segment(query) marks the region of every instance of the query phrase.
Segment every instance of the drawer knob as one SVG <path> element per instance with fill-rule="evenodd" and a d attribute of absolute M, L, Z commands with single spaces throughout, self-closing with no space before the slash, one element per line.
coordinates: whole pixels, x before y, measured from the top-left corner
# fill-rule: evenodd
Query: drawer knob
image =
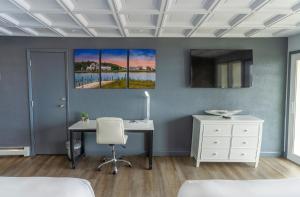
<path fill-rule="evenodd" d="M 248 129 L 244 129 L 244 132 L 248 132 Z"/>
<path fill-rule="evenodd" d="M 219 132 L 220 130 L 219 129 L 215 129 L 215 132 Z"/>
<path fill-rule="evenodd" d="M 213 156 L 216 156 L 218 154 L 216 153 L 212 153 Z"/>
<path fill-rule="evenodd" d="M 241 156 L 245 156 L 245 153 L 241 153 Z"/>
<path fill-rule="evenodd" d="M 218 141 L 214 141 L 214 144 L 218 144 L 219 142 Z"/>
<path fill-rule="evenodd" d="M 245 141 L 243 141 L 242 144 L 247 144 L 247 142 Z"/>

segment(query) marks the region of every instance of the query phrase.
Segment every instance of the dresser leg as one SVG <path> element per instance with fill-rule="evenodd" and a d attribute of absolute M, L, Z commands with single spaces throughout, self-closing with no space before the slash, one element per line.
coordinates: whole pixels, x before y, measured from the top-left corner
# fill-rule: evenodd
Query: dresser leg
<path fill-rule="evenodd" d="M 258 166 L 258 162 L 252 162 L 250 163 L 250 162 L 246 164 L 250 166 L 250 167 L 257 168 Z"/>
<path fill-rule="evenodd" d="M 200 161 L 197 161 L 196 159 L 196 167 L 199 167 L 200 165 Z"/>

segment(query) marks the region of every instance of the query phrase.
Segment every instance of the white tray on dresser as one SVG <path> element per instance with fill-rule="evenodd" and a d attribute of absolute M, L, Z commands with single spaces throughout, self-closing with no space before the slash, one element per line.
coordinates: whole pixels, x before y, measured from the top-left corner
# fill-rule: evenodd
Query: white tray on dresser
<path fill-rule="evenodd" d="M 225 119 L 219 116 L 201 115 L 193 115 L 193 128 L 191 150 L 190 156 L 196 160 L 196 165 L 198 168 L 201 162 L 244 162 L 251 163 L 253 167 L 257 167 L 259 160 L 261 146 L 263 125 L 263 120 L 253 116 L 245 115 L 234 116 L 232 119 Z"/>

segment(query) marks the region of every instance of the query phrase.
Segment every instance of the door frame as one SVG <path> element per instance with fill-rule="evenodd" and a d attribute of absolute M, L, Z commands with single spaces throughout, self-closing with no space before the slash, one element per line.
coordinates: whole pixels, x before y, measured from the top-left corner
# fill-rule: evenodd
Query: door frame
<path fill-rule="evenodd" d="M 68 50 L 66 49 L 27 49 L 26 52 L 27 62 L 27 66 L 28 86 L 28 105 L 29 111 L 30 131 L 30 141 L 31 149 L 30 153 L 32 157 L 33 156 L 36 155 L 35 146 L 36 145 L 35 140 L 35 136 L 33 116 L 33 108 L 34 103 L 32 102 L 33 98 L 32 91 L 32 84 L 31 63 L 31 53 L 34 52 L 38 52 L 59 53 L 64 53 L 65 67 L 65 82 L 66 102 L 66 135 L 68 138 L 68 132 L 67 132 L 69 121 L 69 79 L 68 72 L 69 68 L 68 63 L 69 65 L 68 58 Z"/>
<path fill-rule="evenodd" d="M 288 60 L 288 64 L 286 82 L 286 95 L 285 112 L 286 116 L 285 121 L 285 126 L 284 145 L 284 152 L 286 157 L 290 160 L 297 163 L 300 163 L 300 159 L 292 154 L 291 155 L 292 151 L 294 142 L 293 141 L 294 133 L 294 129 L 291 128 L 291 121 L 295 122 L 294 121 L 290 119 L 292 118 L 290 113 L 291 103 L 291 94 L 292 88 L 291 90 L 292 79 L 294 82 L 295 78 L 292 75 L 291 70 L 292 72 L 292 55 L 299 54 L 300 54 L 300 50 L 295 50 L 297 51 L 290 51 L 289 53 Z"/>

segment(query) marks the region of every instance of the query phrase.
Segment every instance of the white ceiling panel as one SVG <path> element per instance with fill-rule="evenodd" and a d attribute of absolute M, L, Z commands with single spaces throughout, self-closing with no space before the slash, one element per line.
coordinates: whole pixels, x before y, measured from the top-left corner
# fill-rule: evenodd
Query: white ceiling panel
<path fill-rule="evenodd" d="M 265 9 L 291 9 L 295 4 L 299 3 L 299 0 L 273 0 L 269 2 L 264 8 Z"/>
<path fill-rule="evenodd" d="M 85 31 L 81 29 L 69 28 L 59 28 L 59 30 L 61 30 L 63 35 L 67 35 L 71 37 L 88 37 L 88 35 Z"/>
<path fill-rule="evenodd" d="M 19 9 L 18 8 L 18 7 L 9 1 L 7 0 L 0 0 L 0 12 L 4 13 L 17 12 L 23 12 Z"/>
<path fill-rule="evenodd" d="M 187 34 L 189 30 L 187 29 L 171 28 L 163 28 L 162 33 L 161 31 L 161 36 L 164 37 L 186 37 L 186 33 Z"/>
<path fill-rule="evenodd" d="M 90 31 L 94 32 L 97 36 L 102 37 L 121 37 L 120 31 L 118 29 L 104 28 L 90 28 Z"/>
<path fill-rule="evenodd" d="M 154 36 L 155 30 L 153 29 L 149 29 L 133 28 L 129 28 L 128 30 L 130 38 L 131 37 L 152 37 Z"/>
<path fill-rule="evenodd" d="M 173 14 L 168 14 L 167 17 L 165 26 L 169 26 L 186 27 L 194 27 L 196 25 L 197 21 L 199 21 L 203 15 L 197 14 L 191 14 L 185 13 L 187 14 L 177 13 L 171 13 Z"/>
<path fill-rule="evenodd" d="M 11 34 L 9 33 L 8 35 L 23 36 L 27 36 L 31 34 L 25 32 L 25 31 L 20 28 L 16 27 L 7 27 L 4 29 L 8 31 L 12 33 Z M 0 31 L 2 31 L 2 34 L 3 32 L 0 28 Z M 4 33 L 7 35 L 7 34 L 5 31 Z"/>
<path fill-rule="evenodd" d="M 119 2 L 119 4 L 123 10 L 159 10 L 162 0 L 115 0 L 115 2 Z"/>
<path fill-rule="evenodd" d="M 62 7 L 54 0 L 28 0 L 24 1 L 27 2 L 30 7 L 30 11 L 35 12 L 52 13 L 63 13 L 64 11 Z"/>
<path fill-rule="evenodd" d="M 249 28 L 247 27 L 237 27 L 231 30 L 226 34 L 225 33 L 224 37 L 245 37 L 245 32 L 246 34 L 249 30 Z"/>
<path fill-rule="evenodd" d="M 86 19 L 88 28 L 89 27 L 112 27 L 116 28 L 117 26 L 113 17 L 113 15 L 109 14 L 102 14 L 90 13 L 86 13 L 81 15 L 84 17 L 82 18 Z"/>
<path fill-rule="evenodd" d="M 0 0 L 0 35 L 13 36 L 22 36 L 93 37 L 264 37 L 273 37 L 294 35 L 300 31 L 300 0 Z"/>
<path fill-rule="evenodd" d="M 25 13 L 19 12 L 21 13 L 10 13 L 5 15 L 9 16 L 12 20 L 11 22 L 9 18 L 5 19 L 5 16 L 4 19 L 4 20 L 8 20 L 9 22 L 14 23 L 13 21 L 15 20 L 15 24 L 13 25 L 24 27 L 43 27 L 44 25 L 40 23 L 36 20 L 27 14 Z M 0 17 L 4 15 L 2 15 L 0 14 Z"/>
<path fill-rule="evenodd" d="M 272 25 L 276 27 L 285 26 L 287 27 L 292 26 L 300 26 L 300 13 L 296 14 L 290 16 L 286 18 L 281 21 L 280 21 L 274 25 Z"/>
<path fill-rule="evenodd" d="M 91 10 L 89 9 L 96 10 L 94 9 L 103 10 L 110 10 L 109 5 L 107 0 L 71 0 L 74 5 L 74 9 L 77 10 Z"/>
<path fill-rule="evenodd" d="M 67 14 L 44 14 L 43 16 L 51 22 L 51 26 L 60 27 L 74 28 L 78 27 L 78 26 L 71 17 Z"/>
<path fill-rule="evenodd" d="M 199 10 L 199 11 L 203 10 L 207 10 L 210 6 L 211 4 L 208 2 L 213 2 L 214 0 L 209 1 L 205 0 L 173 0 L 172 2 L 171 0 L 170 10 L 179 10 L 177 11 L 184 10 Z"/>
<path fill-rule="evenodd" d="M 158 17 L 157 15 L 133 14 L 125 14 L 124 17 L 125 18 L 124 25 L 129 26 L 135 26 L 146 27 L 150 27 L 152 28 L 156 26 Z"/>
<path fill-rule="evenodd" d="M 57 34 L 51 30 L 47 28 L 24 28 L 24 31 L 27 31 L 27 33 L 32 35 L 33 36 L 49 37 L 53 37 L 57 36 Z"/>

